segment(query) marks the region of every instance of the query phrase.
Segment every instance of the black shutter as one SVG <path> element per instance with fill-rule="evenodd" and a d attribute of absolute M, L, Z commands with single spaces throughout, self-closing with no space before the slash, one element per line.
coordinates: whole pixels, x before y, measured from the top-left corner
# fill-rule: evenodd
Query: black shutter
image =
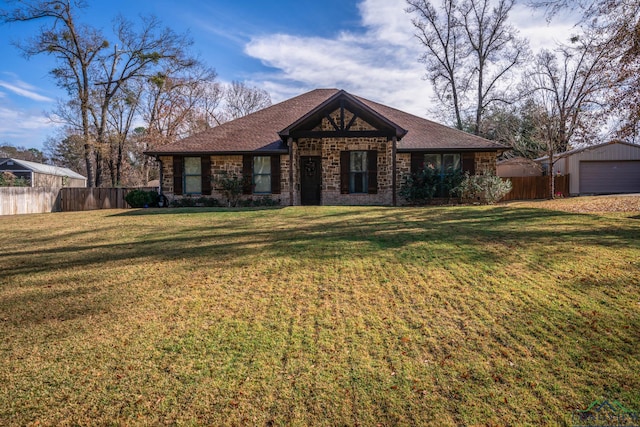
<path fill-rule="evenodd" d="M 201 159 L 201 181 L 202 191 L 201 189 L 203 195 L 212 195 L 211 168 L 211 156 L 203 156 Z"/>
<path fill-rule="evenodd" d="M 412 152 L 411 155 L 411 171 L 410 169 L 411 174 L 414 174 L 418 172 L 423 168 L 424 164 L 424 153 L 416 152 Z"/>
<path fill-rule="evenodd" d="M 252 163 L 253 157 L 250 155 L 243 155 L 243 177 L 245 180 L 243 188 L 243 194 L 252 194 L 252 170 L 253 166 Z"/>
<path fill-rule="evenodd" d="M 465 172 L 469 172 L 470 176 L 475 174 L 475 153 L 462 153 L 461 157 L 462 171 Z"/>
<path fill-rule="evenodd" d="M 280 159 L 280 155 L 271 155 L 271 194 L 281 194 L 281 178 Z"/>
<path fill-rule="evenodd" d="M 378 152 L 375 150 L 370 150 L 367 152 L 368 160 L 367 158 L 368 174 L 368 194 L 377 194 L 378 190 L 377 169 L 377 156 Z"/>
<path fill-rule="evenodd" d="M 176 195 L 183 195 L 183 156 L 173 156 L 173 189 L 174 189 L 173 193 Z"/>
<path fill-rule="evenodd" d="M 350 151 L 342 151 L 340 154 L 340 186 L 341 194 L 349 194 L 349 173 L 350 155 Z"/>

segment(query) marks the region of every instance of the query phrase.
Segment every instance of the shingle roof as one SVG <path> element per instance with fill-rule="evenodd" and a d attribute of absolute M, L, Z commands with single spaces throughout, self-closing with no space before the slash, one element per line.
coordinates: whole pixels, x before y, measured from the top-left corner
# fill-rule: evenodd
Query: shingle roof
<path fill-rule="evenodd" d="M 0 166 L 8 161 L 12 161 L 17 164 L 25 168 L 34 172 L 44 174 L 58 176 L 64 176 L 75 179 L 82 179 L 86 180 L 87 178 L 67 168 L 60 167 L 38 163 L 17 159 L 7 158 L 0 162 Z"/>
<path fill-rule="evenodd" d="M 150 149 L 147 153 L 151 155 L 174 154 L 237 153 L 260 151 L 265 152 L 284 152 L 289 151 L 277 132 L 284 130 L 341 91 L 337 89 L 316 89 L 246 116 L 223 124 L 173 143 Z M 389 121 L 408 131 L 404 137 L 398 141 L 397 147 L 399 151 L 436 150 L 466 150 L 489 151 L 504 150 L 505 146 L 407 113 L 357 96 L 352 96 Z"/>

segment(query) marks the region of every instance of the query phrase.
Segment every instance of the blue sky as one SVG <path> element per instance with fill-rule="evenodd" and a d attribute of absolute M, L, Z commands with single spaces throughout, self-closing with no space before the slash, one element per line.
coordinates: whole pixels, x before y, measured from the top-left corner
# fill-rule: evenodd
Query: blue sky
<path fill-rule="evenodd" d="M 299 1 L 215 0 L 204 1 L 192 0 L 171 1 L 167 0 L 92 1 L 79 18 L 83 22 L 108 30 L 114 17 L 120 13 L 134 20 L 139 15 L 155 15 L 166 25 L 180 33 L 189 32 L 194 41 L 192 50 L 217 71 L 220 81 L 241 80 L 269 91 L 275 103 L 317 87 L 338 87 L 364 97 L 428 118 L 432 103 L 431 88 L 422 78 L 424 71 L 417 59 L 421 53 L 402 0 L 347 0 Z M 52 59 L 42 55 L 26 59 L 11 42 L 24 40 L 34 35 L 41 24 L 33 23 L 0 24 L 0 142 L 41 149 L 46 137 L 55 134 L 56 125 L 48 119 L 48 114 L 65 95 L 48 74 L 54 63 Z M 518 27 L 522 35 L 530 38 L 534 50 L 566 39 L 571 31 L 569 22 L 549 25 L 539 13 L 535 13 L 523 6 L 517 6 L 512 13 L 512 23 Z M 0 7 L 7 8 L 7 2 L 0 0 Z"/>

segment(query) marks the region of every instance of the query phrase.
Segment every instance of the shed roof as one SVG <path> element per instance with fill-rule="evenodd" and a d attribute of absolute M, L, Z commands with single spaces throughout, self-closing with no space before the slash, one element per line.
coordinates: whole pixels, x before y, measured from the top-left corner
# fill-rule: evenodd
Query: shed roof
<path fill-rule="evenodd" d="M 636 148 L 640 149 L 640 145 L 618 140 L 613 140 L 601 144 L 589 145 L 582 147 L 577 148 L 560 153 L 553 155 L 557 159 L 565 157 L 582 152 L 599 148 L 611 145 L 620 144 L 627 145 Z M 549 156 L 543 156 L 534 160 L 537 162 L 547 160 Z"/>
<path fill-rule="evenodd" d="M 75 172 L 70 169 L 56 166 L 27 161 L 18 159 L 10 158 L 0 159 L 0 170 L 2 167 L 2 165 L 10 161 L 11 161 L 27 169 L 37 173 L 58 176 L 64 176 L 75 179 L 82 179 L 86 180 L 87 178 Z"/>
<path fill-rule="evenodd" d="M 248 115 L 175 142 L 150 149 L 146 154 L 155 155 L 169 154 L 240 153 L 254 152 L 275 153 L 289 151 L 284 141 L 287 131 L 322 107 L 341 97 L 358 103 L 369 112 L 376 115 L 397 130 L 398 140 L 397 151 L 451 150 L 472 151 L 495 151 L 507 149 L 504 145 L 448 127 L 337 89 L 316 89 Z"/>

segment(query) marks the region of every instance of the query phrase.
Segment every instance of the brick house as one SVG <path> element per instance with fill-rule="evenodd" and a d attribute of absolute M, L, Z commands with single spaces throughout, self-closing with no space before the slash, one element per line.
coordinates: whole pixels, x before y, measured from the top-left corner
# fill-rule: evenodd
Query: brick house
<path fill-rule="evenodd" d="M 173 143 L 149 150 L 146 154 L 155 157 L 161 164 L 161 192 L 169 198 L 204 195 L 224 199 L 211 179 L 222 174 L 247 177 L 243 198 L 267 197 L 279 200 L 282 205 L 397 205 L 403 203 L 398 193 L 404 178 L 427 162 L 445 173 L 452 170 L 475 172 L 488 169 L 495 173 L 497 154 L 505 149 L 503 145 L 448 127 L 336 89 L 317 89 Z"/>

